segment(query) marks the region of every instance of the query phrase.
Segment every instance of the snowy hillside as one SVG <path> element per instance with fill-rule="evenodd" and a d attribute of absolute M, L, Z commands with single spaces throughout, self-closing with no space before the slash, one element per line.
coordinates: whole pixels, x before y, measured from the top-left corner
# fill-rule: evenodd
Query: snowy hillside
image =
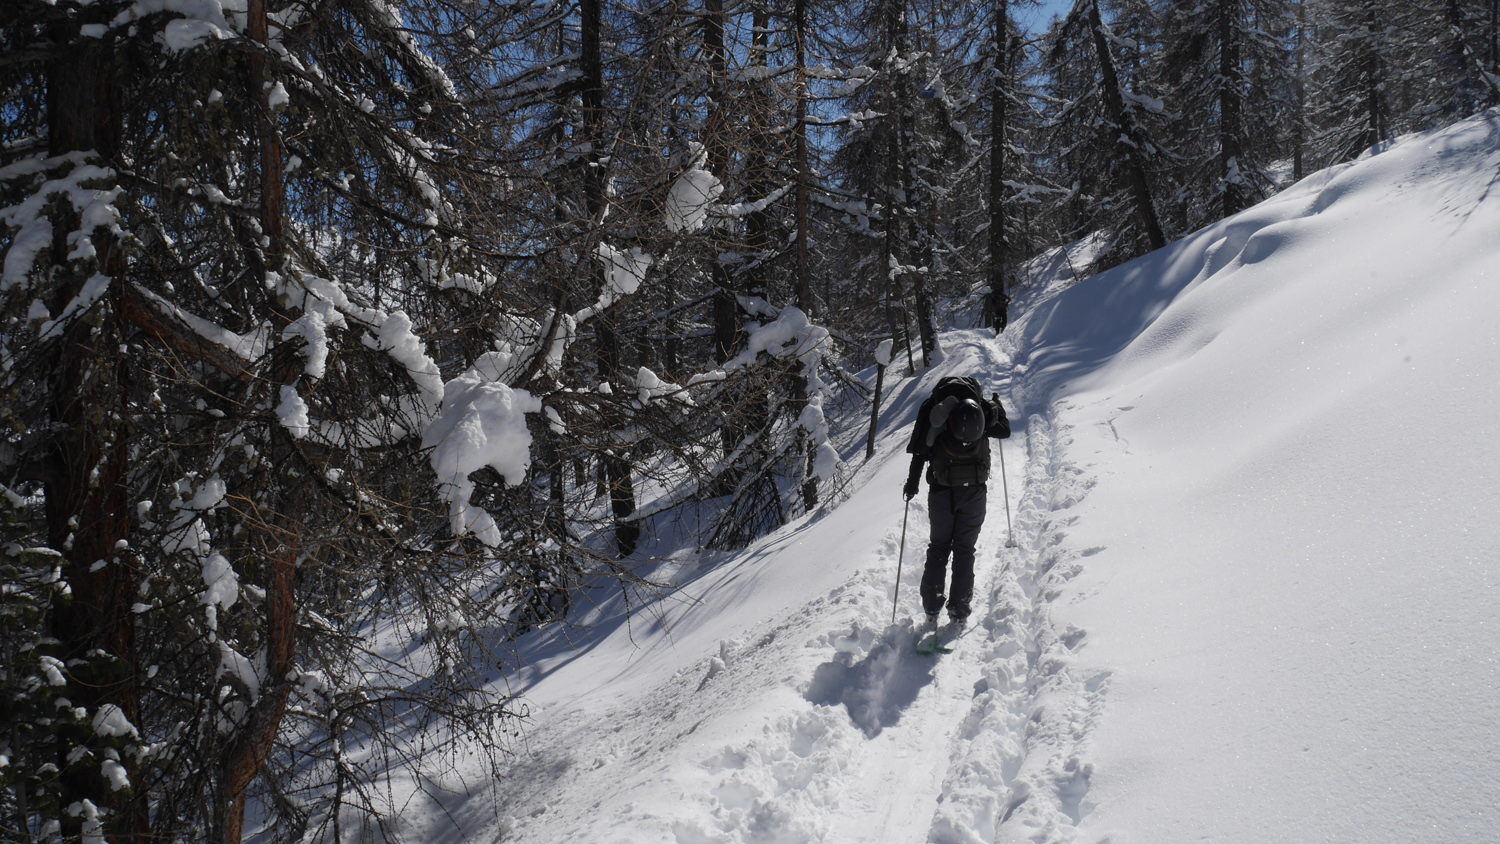
<path fill-rule="evenodd" d="M 532 667 L 509 679 L 534 712 L 495 805 L 477 771 L 451 782 L 452 792 L 403 798 L 412 840 L 554 842 L 1039 842 L 1494 841 L 1500 777 L 1500 593 L 1500 481 L 1494 443 L 1500 440 L 1500 328 L 1500 117 L 1492 113 L 1310 177 L 1272 200 L 1146 257 L 1058 292 L 1037 292 L 1003 338 L 959 330 L 943 335 L 944 358 L 891 392 L 876 456 L 860 471 L 852 497 L 831 513 L 794 524 L 734 557 L 683 556 L 668 573 L 684 586 L 626 623 L 608 601 L 563 639 L 524 642 Z M 1003 446 L 1008 484 L 993 483 L 977 567 L 976 620 L 951 655 L 931 659 L 912 653 L 910 627 L 927 530 L 921 496 L 911 505 L 897 624 L 890 624 L 902 524 L 903 448 L 919 401 L 942 374 L 974 373 L 1010 407 L 1016 435 Z M 1005 546 L 1007 485 L 1017 547 Z"/>

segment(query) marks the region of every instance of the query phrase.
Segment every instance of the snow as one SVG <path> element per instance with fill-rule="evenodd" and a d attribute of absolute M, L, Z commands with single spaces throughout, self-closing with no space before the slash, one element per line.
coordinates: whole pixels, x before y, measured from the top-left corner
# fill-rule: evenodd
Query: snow
<path fill-rule="evenodd" d="M 592 305 L 573 315 L 572 320 L 574 324 L 583 322 L 602 312 L 624 297 L 635 293 L 644 281 L 646 274 L 653 262 L 653 257 L 635 246 L 627 250 L 620 250 L 602 242 L 597 247 L 596 254 L 604 267 L 604 283 L 598 300 Z"/>
<path fill-rule="evenodd" d="M 96 255 L 91 238 L 96 228 L 103 227 L 117 237 L 122 236 L 119 213 L 113 204 L 123 189 L 116 187 L 107 190 L 85 187 L 84 182 L 112 182 L 116 176 L 113 170 L 85 163 L 85 153 L 74 152 L 54 157 L 30 156 L 0 169 L 0 182 L 24 179 L 63 170 L 68 171 L 57 178 L 43 180 L 32 194 L 18 204 L 0 208 L 0 223 L 15 230 L 0 276 L 0 294 L 18 287 L 24 288 L 40 253 L 51 245 L 54 229 L 45 214 L 46 205 L 58 196 L 65 198 L 80 215 L 80 228 L 67 236 L 67 243 L 74 245 L 66 260 L 88 260 Z"/>
<path fill-rule="evenodd" d="M 134 285 L 132 289 L 134 294 L 150 301 L 158 308 L 174 316 L 207 341 L 226 348 L 247 362 L 260 358 L 266 351 L 269 331 L 264 327 L 246 335 L 240 335 L 210 321 L 183 310 L 169 301 L 139 285 Z"/>
<path fill-rule="evenodd" d="M 63 671 L 64 665 L 61 661 L 54 657 L 43 655 L 39 657 L 39 664 L 49 686 L 60 687 L 68 685 Z"/>
<path fill-rule="evenodd" d="M 49 320 L 42 324 L 38 331 L 38 340 L 43 341 L 62 334 L 74 318 L 88 312 L 106 293 L 112 281 L 111 277 L 95 274 L 85 281 L 80 291 L 64 308 L 63 312 L 54 320 Z"/>
<path fill-rule="evenodd" d="M 982 329 L 944 332 L 944 356 L 918 375 L 890 369 L 874 458 L 851 466 L 846 498 L 730 555 L 664 545 L 638 573 L 674 588 L 627 615 L 617 589 L 598 588 L 575 600 L 574 626 L 548 626 L 516 642 L 519 667 L 494 681 L 497 692 L 515 694 L 532 714 L 493 795 L 471 796 L 488 772 L 476 762 L 437 784 L 391 781 L 407 838 L 439 842 L 1035 842 L 1482 841 L 1494 838 L 1500 637 L 1494 612 L 1500 587 L 1500 484 L 1490 446 L 1500 435 L 1497 239 L 1500 223 L 1500 114 L 1492 113 L 1308 177 L 1274 198 L 1145 257 L 1080 281 L 1078 267 L 1099 244 L 1033 261 L 1003 337 Z M 1015 433 L 998 445 L 976 565 L 975 615 L 950 656 L 920 657 L 910 649 L 927 520 L 925 495 L 903 503 L 904 449 L 920 400 L 946 374 L 972 374 L 1006 403 Z M 477 376 L 449 383 L 441 418 L 451 429 L 486 433 L 454 454 L 449 478 L 490 448 L 522 477 L 524 415 L 540 402 Z M 750 366 L 759 353 L 815 360 L 822 330 L 790 308 L 750 334 L 751 350 L 725 367 Z M 497 407 L 468 411 L 469 390 Z"/>
<path fill-rule="evenodd" d="M 289 103 L 290 97 L 283 83 L 278 81 L 272 85 L 268 84 L 267 100 L 269 109 L 274 112 L 285 108 Z"/>
<path fill-rule="evenodd" d="M 429 407 L 436 408 L 440 402 L 445 389 L 438 367 L 427 353 L 426 345 L 412 330 L 413 324 L 408 314 L 398 310 L 385 317 L 374 333 L 376 347 L 386 352 L 398 363 L 403 366 L 418 388 L 420 399 Z"/>
<path fill-rule="evenodd" d="M 669 230 L 675 233 L 693 232 L 702 227 L 712 205 L 722 192 L 723 187 L 717 178 L 703 168 L 708 156 L 701 144 L 692 143 L 689 157 L 691 162 L 687 170 L 674 181 L 668 192 L 664 210 L 665 222 Z"/>
<path fill-rule="evenodd" d="M 455 537 L 471 533 L 491 548 L 501 543 L 499 524 L 482 508 L 469 503 L 475 487 L 468 474 L 486 466 L 494 468 L 510 486 L 523 483 L 530 465 L 531 437 L 524 414 L 542 412 L 541 401 L 528 392 L 493 380 L 477 365 L 445 384 L 441 411 L 427 428 L 422 445 L 432 450 L 430 460 L 440 483 L 440 491 L 449 500 L 451 525 Z"/>
<path fill-rule="evenodd" d="M 1063 547 L 1090 554 L 1060 598 L 1090 642 L 1069 672 L 1108 677 L 1107 706 L 1090 738 L 1093 770 L 1081 831 L 1155 841 L 1284 839 L 1325 840 L 1358 828 L 1364 841 L 1483 840 L 1493 835 L 1492 796 L 1500 766 L 1479 748 L 1493 743 L 1500 644 L 1493 617 L 1500 543 L 1485 517 L 1500 504 L 1500 480 L 1474 452 L 1496 438 L 1500 390 L 1486 373 L 1500 350 L 1500 335 L 1482 315 L 1500 304 L 1493 279 L 1500 206 L 1488 193 L 1500 161 L 1500 121 L 1494 113 L 1310 177 L 1274 199 L 1159 253 L 1088 281 L 1028 316 L 1021 330 L 1035 376 L 1031 400 L 1055 401 L 1073 468 L 1094 482 L 1071 512 L 1078 519 Z M 1114 326 L 1081 310 L 1101 303 L 1120 308 Z"/>
<path fill-rule="evenodd" d="M 12 246 L 6 254 L 0 281 L 0 293 L 19 287 L 24 287 L 39 254 L 51 245 L 53 231 L 50 221 L 44 217 L 34 216 L 20 222 L 18 231 L 13 235 Z M 18 224 L 8 217 L 5 221 L 14 227 Z"/>
<path fill-rule="evenodd" d="M 252 701 L 259 697 L 261 686 L 261 671 L 257 670 L 256 661 L 253 661 L 237 651 L 224 641 L 217 642 L 220 652 L 220 664 L 218 676 L 227 676 L 235 678 L 243 687 Z M 263 655 L 258 661 L 263 662 Z"/>
<path fill-rule="evenodd" d="M 187 51 L 206 44 L 212 40 L 228 39 L 234 37 L 231 32 L 209 20 L 175 19 L 167 23 L 159 38 L 166 50 L 177 52 Z"/>
<path fill-rule="evenodd" d="M 101 774 L 109 784 L 111 791 L 119 791 L 130 786 L 125 767 L 115 760 L 106 759 L 101 761 L 100 768 Z"/>
<path fill-rule="evenodd" d="M 215 629 L 213 622 L 216 617 L 215 609 L 222 606 L 227 609 L 236 603 L 239 593 L 239 584 L 237 575 L 228 561 L 222 554 L 212 553 L 202 561 L 202 575 L 206 588 L 203 598 L 204 604 L 209 608 L 210 629 Z"/>
<path fill-rule="evenodd" d="M 306 438 L 310 432 L 309 408 L 294 386 L 284 384 L 280 389 L 280 402 L 276 409 L 279 421 L 294 438 L 301 439 Z"/>
<path fill-rule="evenodd" d="M 107 703 L 100 706 L 94 715 L 92 721 L 94 733 L 102 737 L 117 737 L 138 738 L 138 732 L 134 725 L 127 719 L 123 711 L 116 705 Z"/>

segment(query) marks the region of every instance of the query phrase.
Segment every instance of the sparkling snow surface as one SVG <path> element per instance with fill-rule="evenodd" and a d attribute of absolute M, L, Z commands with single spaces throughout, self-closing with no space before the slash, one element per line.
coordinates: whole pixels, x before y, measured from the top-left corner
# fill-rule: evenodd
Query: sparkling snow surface
<path fill-rule="evenodd" d="M 1268 202 L 1139 260 L 1071 286 L 1053 284 L 1021 296 L 1009 332 L 948 331 L 942 358 L 916 381 L 891 372 L 877 455 L 856 474 L 852 496 L 827 514 L 798 522 L 737 555 L 683 555 L 655 573 L 682 586 L 624 623 L 615 599 L 602 593 L 578 630 L 545 632 L 522 643 L 531 667 L 504 680 L 535 708 L 495 806 L 479 773 L 407 805 L 412 840 L 559 842 L 1097 842 L 1155 844 L 1196 841 L 1493 842 L 1500 789 L 1500 422 L 1500 117 L 1493 113 L 1309 177 Z M 890 625 L 902 521 L 905 444 L 918 402 L 941 375 L 973 373 L 1010 408 L 1016 435 L 1003 446 L 1017 548 L 1006 547 L 1005 501 L 998 460 L 979 552 L 975 616 L 953 654 L 933 659 L 912 653 L 910 627 L 927 530 L 923 495 L 911 504 L 897 625 Z"/>

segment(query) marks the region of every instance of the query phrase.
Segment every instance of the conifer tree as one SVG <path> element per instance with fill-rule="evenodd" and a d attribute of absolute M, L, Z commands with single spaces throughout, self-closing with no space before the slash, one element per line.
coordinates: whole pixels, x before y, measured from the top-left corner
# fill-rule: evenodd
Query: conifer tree
<path fill-rule="evenodd" d="M 1158 88 L 1171 91 L 1173 151 L 1178 155 L 1180 227 L 1192 230 L 1211 220 L 1236 213 L 1275 190 L 1268 168 L 1282 153 L 1280 124 L 1295 92 L 1287 43 L 1292 34 L 1289 10 L 1281 0 L 1213 0 L 1209 3 L 1170 3 L 1160 22 L 1163 57 L 1158 70 Z"/>

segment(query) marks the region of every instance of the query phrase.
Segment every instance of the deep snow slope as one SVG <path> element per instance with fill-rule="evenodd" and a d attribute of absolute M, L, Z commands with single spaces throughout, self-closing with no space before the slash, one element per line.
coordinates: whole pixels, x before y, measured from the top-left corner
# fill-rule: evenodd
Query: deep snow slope
<path fill-rule="evenodd" d="M 1105 702 L 1085 732 L 1075 829 L 1041 837 L 1025 818 L 1026 772 L 1009 786 L 1009 801 L 1022 803 L 1001 839 L 1146 842 L 1377 841 L 1476 842 L 1500 839 L 1500 591 L 1500 327 L 1500 116 L 1493 112 L 1440 132 L 1401 140 L 1375 155 L 1314 175 L 1271 200 L 1148 257 L 1093 278 L 1032 310 L 1014 331 L 1025 409 L 1047 417 L 1058 441 L 1059 471 L 1075 473 L 1086 493 L 1073 507 L 1054 553 L 1077 571 L 1052 601 L 1056 615 L 1083 637 L 1061 674 L 1098 680 Z"/>
<path fill-rule="evenodd" d="M 1039 283 L 1002 339 L 976 330 L 945 333 L 943 359 L 893 387 L 876 456 L 858 472 L 850 499 L 733 555 L 682 555 L 659 573 L 682 587 L 626 620 L 608 600 L 571 628 L 522 642 L 529 667 L 506 678 L 535 713 L 493 798 L 483 774 L 456 751 L 454 776 L 438 788 L 391 784 L 410 840 L 502 842 L 966 842 L 1161 844 L 1192 841 L 1484 842 L 1497 840 L 1500 725 L 1500 468 L 1495 456 L 1500 414 L 1500 116 L 1490 114 L 1312 176 L 1269 201 L 1144 258 L 1071 286 Z M 953 654 L 934 659 L 912 653 L 910 624 L 927 528 L 920 497 L 909 512 L 897 624 L 890 623 L 901 542 L 904 447 L 918 402 L 941 374 L 974 373 L 1010 407 L 1016 435 L 1003 445 L 1006 484 L 992 483 L 977 569 L 976 620 Z M 1016 547 L 1006 545 L 1007 490 Z"/>

